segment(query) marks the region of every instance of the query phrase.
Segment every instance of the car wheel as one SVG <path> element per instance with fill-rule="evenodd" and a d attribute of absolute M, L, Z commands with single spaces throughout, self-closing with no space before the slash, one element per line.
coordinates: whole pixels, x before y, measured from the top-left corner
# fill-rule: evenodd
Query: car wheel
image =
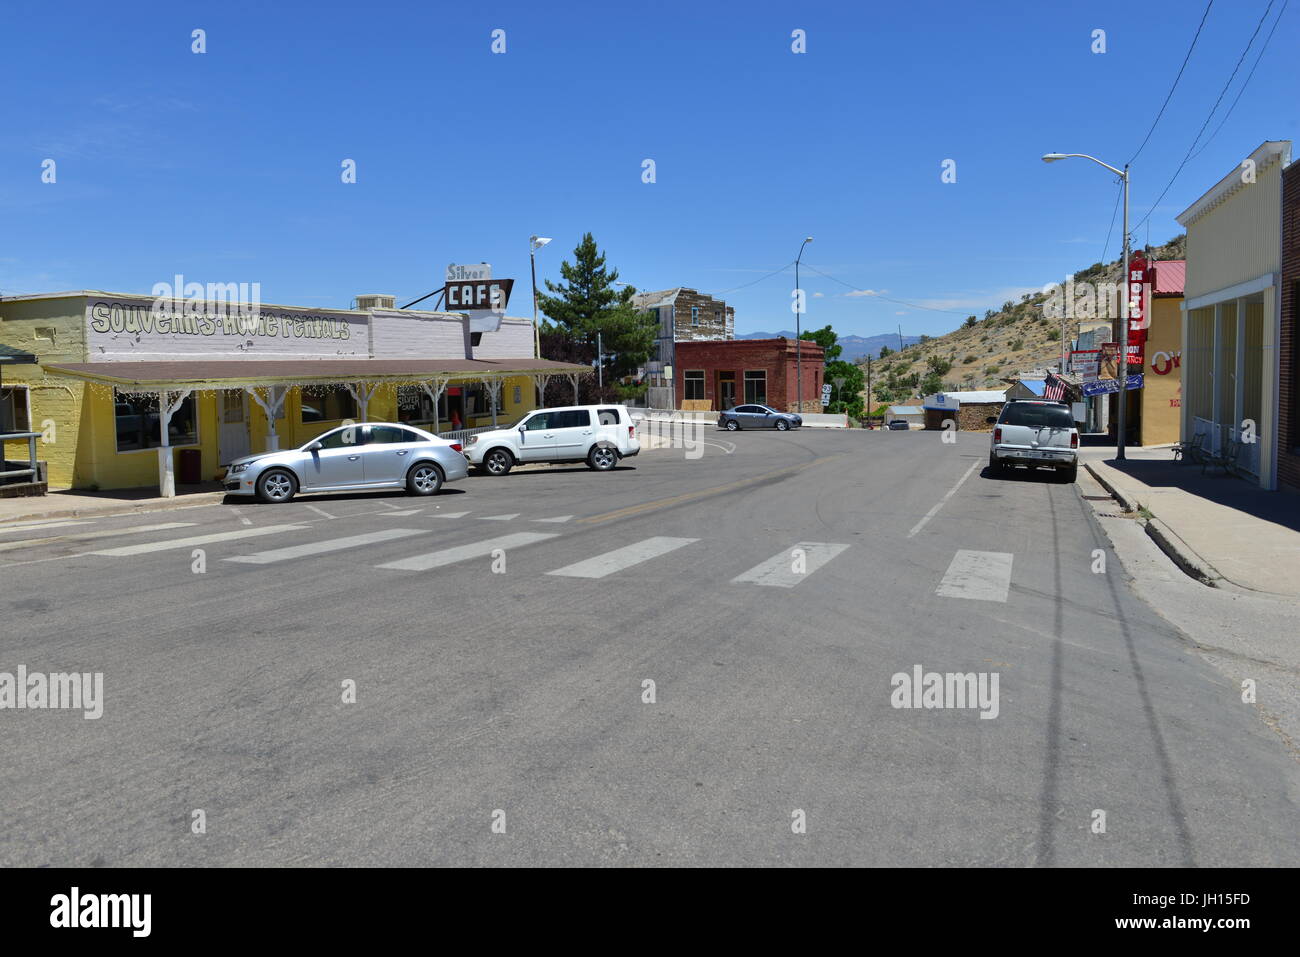
<path fill-rule="evenodd" d="M 726 421 L 725 427 L 727 431 L 738 431 L 740 427 L 737 421 L 732 419 Z"/>
<path fill-rule="evenodd" d="M 592 448 L 588 456 L 587 462 L 590 468 L 599 471 L 610 471 L 617 465 L 618 459 L 617 451 L 613 448 L 608 446 L 597 446 Z"/>
<path fill-rule="evenodd" d="M 1058 475 L 1063 482 L 1070 484 L 1076 482 L 1078 468 L 1077 463 L 1069 468 L 1058 469 Z"/>
<path fill-rule="evenodd" d="M 1001 463 L 994 454 L 990 453 L 989 460 L 989 471 L 995 473 L 999 473 L 1002 469 Z"/>
<path fill-rule="evenodd" d="M 777 419 L 774 427 L 779 431 L 785 431 L 789 429 L 790 425 L 788 421 L 784 419 Z"/>
<path fill-rule="evenodd" d="M 505 449 L 498 448 L 492 450 L 485 455 L 483 461 L 483 469 L 488 475 L 497 476 L 504 476 L 510 471 L 514 464 L 513 456 Z"/>
<path fill-rule="evenodd" d="M 409 494 L 423 496 L 432 495 L 438 492 L 443 484 L 444 478 L 442 472 L 435 464 L 427 463 L 418 463 L 408 471 L 406 486 Z"/>
<path fill-rule="evenodd" d="M 269 504 L 276 504 L 289 502 L 297 492 L 297 482 L 292 473 L 282 469 L 270 469 L 259 477 L 256 484 L 257 497 L 261 502 Z"/>

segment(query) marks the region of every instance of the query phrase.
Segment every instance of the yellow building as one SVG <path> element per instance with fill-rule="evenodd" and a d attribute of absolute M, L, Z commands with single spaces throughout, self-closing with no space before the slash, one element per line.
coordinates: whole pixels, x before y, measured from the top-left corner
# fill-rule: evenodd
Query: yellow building
<path fill-rule="evenodd" d="M 1255 476 L 1261 488 L 1276 489 L 1278 443 L 1281 232 L 1281 175 L 1291 160 L 1291 141 L 1266 141 L 1176 218 L 1187 230 L 1187 263 L 1182 348 L 1183 383 L 1181 437 L 1186 443 L 1199 436 L 1206 449 L 1233 455 L 1239 468 Z"/>
<path fill-rule="evenodd" d="M 1140 444 L 1145 446 L 1171 444 L 1179 441 L 1181 422 L 1182 375 L 1181 360 L 1182 336 L 1182 307 L 1185 276 L 1185 261 L 1155 261 L 1150 263 L 1152 274 L 1150 307 L 1151 315 L 1144 351 L 1143 388 L 1137 392 L 1140 397 Z"/>
<path fill-rule="evenodd" d="M 159 485 L 163 495 L 174 494 L 174 475 L 205 481 L 220 477 L 225 463 L 252 452 L 298 446 L 344 421 L 403 421 L 434 431 L 482 428 L 512 421 L 536 406 L 535 393 L 556 376 L 572 382 L 576 402 L 578 377 L 592 372 L 589 367 L 534 358 L 532 320 L 504 317 L 497 328 L 471 334 L 461 314 L 393 309 L 389 297 L 366 297 L 380 305 L 369 309 L 327 310 L 203 298 L 177 300 L 96 290 L 0 298 L 0 356 L 35 358 L 31 364 L 3 363 L 0 432 L 39 431 L 38 457 L 47 463 L 50 487 L 114 489 Z M 4 443 L 6 458 L 27 458 L 26 441 Z"/>

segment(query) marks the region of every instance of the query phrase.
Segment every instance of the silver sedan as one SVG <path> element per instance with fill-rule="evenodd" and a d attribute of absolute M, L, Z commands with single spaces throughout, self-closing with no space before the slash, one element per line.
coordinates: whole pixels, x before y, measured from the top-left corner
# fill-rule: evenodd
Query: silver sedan
<path fill-rule="evenodd" d="M 802 427 L 802 417 L 795 413 L 781 412 L 766 406 L 757 404 L 744 404 L 722 412 L 717 423 L 719 427 L 731 431 L 742 429 L 752 429 L 773 428 L 782 431 Z"/>
<path fill-rule="evenodd" d="M 297 449 L 265 453 L 236 459 L 229 466 L 223 483 L 226 494 L 255 496 L 265 503 L 289 502 L 298 492 L 311 493 L 403 489 L 414 495 L 435 495 L 444 483 L 467 478 L 468 466 L 460 445 L 410 426 L 390 423 L 366 423 L 342 426 L 326 432 Z"/>

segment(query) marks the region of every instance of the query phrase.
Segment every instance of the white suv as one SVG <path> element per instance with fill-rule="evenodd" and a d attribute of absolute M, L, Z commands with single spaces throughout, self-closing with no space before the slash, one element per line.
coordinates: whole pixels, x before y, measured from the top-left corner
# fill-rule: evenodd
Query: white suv
<path fill-rule="evenodd" d="M 469 462 L 485 474 L 496 476 L 507 474 L 515 464 L 540 462 L 553 463 L 586 462 L 593 470 L 606 471 L 613 469 L 621 459 L 637 455 L 641 449 L 627 407 L 616 405 L 592 405 L 535 410 L 509 428 L 471 434 L 465 442 L 464 453 Z"/>
<path fill-rule="evenodd" d="M 989 463 L 990 470 L 995 473 L 1005 466 L 1022 465 L 1030 467 L 1052 466 L 1069 482 L 1074 482 L 1077 476 L 1078 432 L 1069 406 L 1059 402 L 1025 400 L 1008 402 L 1004 406 L 993 430 Z"/>

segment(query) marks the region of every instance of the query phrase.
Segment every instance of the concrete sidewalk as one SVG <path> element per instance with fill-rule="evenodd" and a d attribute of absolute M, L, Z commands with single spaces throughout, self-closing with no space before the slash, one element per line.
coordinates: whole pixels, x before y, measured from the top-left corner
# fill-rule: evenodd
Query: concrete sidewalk
<path fill-rule="evenodd" d="M 0 498 L 0 524 L 65 518 L 122 514 L 143 511 L 164 510 L 220 503 L 225 497 L 218 483 L 212 482 L 197 486 L 179 486 L 175 498 L 159 498 L 155 487 L 99 492 L 76 490 L 53 491 L 43 496 Z"/>
<path fill-rule="evenodd" d="M 1170 447 L 1126 449 L 1127 461 L 1115 461 L 1115 447 L 1081 448 L 1080 461 L 1127 510 L 1141 513 L 1149 536 L 1186 572 L 1208 584 L 1300 600 L 1300 496 L 1291 491 L 1264 492 L 1254 485 L 1212 469 L 1201 475 L 1201 466 L 1190 462 L 1175 462 Z"/>

